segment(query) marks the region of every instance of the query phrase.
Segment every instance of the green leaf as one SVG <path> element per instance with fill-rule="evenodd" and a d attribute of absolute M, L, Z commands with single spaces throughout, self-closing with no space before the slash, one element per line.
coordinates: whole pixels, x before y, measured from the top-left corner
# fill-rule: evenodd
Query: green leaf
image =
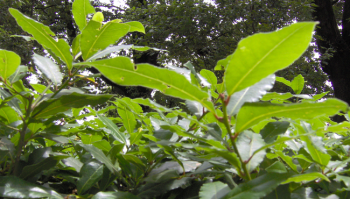
<path fill-rule="evenodd" d="M 1 98 L 5 101 L 1 102 L 4 103 L 6 101 L 9 106 L 18 113 L 19 116 L 22 116 L 23 114 L 19 104 L 20 103 L 19 99 L 9 93 L 5 90 L 0 88 L 0 94 Z"/>
<path fill-rule="evenodd" d="M 302 182 L 303 183 L 307 183 L 307 182 L 315 180 L 319 178 L 325 180 L 325 181 L 330 182 L 330 181 L 326 176 L 321 173 L 315 172 L 311 173 L 308 173 L 295 175 L 289 178 L 285 181 L 282 183 L 285 184 L 292 182 L 298 183 Z"/>
<path fill-rule="evenodd" d="M 199 194 L 200 199 L 218 199 L 222 198 L 230 192 L 231 190 L 228 186 L 228 185 L 223 183 L 219 181 L 216 182 L 208 183 L 207 183 L 201 186 Z"/>
<path fill-rule="evenodd" d="M 13 74 L 8 78 L 11 84 L 13 84 L 18 81 L 22 79 L 23 77 L 27 75 L 28 69 L 28 67 L 23 65 L 21 65 L 18 67 L 17 68 L 14 74 Z"/>
<path fill-rule="evenodd" d="M 28 179 L 35 176 L 36 175 L 41 173 L 42 171 L 50 169 L 58 164 L 58 160 L 55 159 L 55 157 L 49 157 L 35 164 L 26 166 L 24 167 L 20 176 L 20 178 L 24 179 Z"/>
<path fill-rule="evenodd" d="M 135 66 L 131 61 L 130 58 L 124 57 L 117 57 L 112 59 L 89 62 L 78 63 L 74 65 L 85 65 L 92 66 L 96 68 L 105 76 L 112 81 L 120 85 L 131 86 L 142 86 L 154 89 L 157 89 L 167 95 L 184 99 L 192 100 L 200 102 L 204 107 L 213 112 L 214 110 L 212 102 L 208 101 L 208 94 L 202 91 L 197 87 L 193 85 L 183 76 L 173 71 L 167 70 L 169 69 L 160 68 L 147 64 L 139 64 Z"/>
<path fill-rule="evenodd" d="M 101 179 L 103 174 L 103 165 L 97 162 L 93 161 L 90 162 L 86 163 L 85 163 L 82 168 L 81 167 L 80 174 L 81 178 L 77 181 L 77 186 L 79 196 L 87 191 Z"/>
<path fill-rule="evenodd" d="M 63 61 L 67 66 L 69 70 L 72 68 L 72 64 L 73 58 L 71 54 L 70 53 L 70 47 L 62 38 L 57 41 L 50 37 L 55 35 L 50 29 L 50 28 L 34 20 L 27 17 L 17 10 L 12 8 L 8 8 L 12 16 L 16 19 L 17 23 L 21 26 L 23 30 L 31 34 L 35 39 L 37 41 L 44 47 L 49 49 Z"/>
<path fill-rule="evenodd" d="M 92 154 L 96 159 L 100 161 L 104 164 L 105 164 L 108 169 L 113 173 L 118 172 L 117 168 L 114 165 L 109 158 L 107 158 L 105 154 L 99 149 L 95 147 L 92 145 L 88 145 L 80 144 L 83 148 Z"/>
<path fill-rule="evenodd" d="M 244 105 L 241 109 L 237 116 L 236 132 L 240 132 L 251 127 L 261 121 L 267 119 L 271 117 L 285 117 L 293 119 L 313 119 L 325 115 L 330 116 L 335 114 L 339 111 L 345 111 L 347 108 L 347 104 L 344 102 L 337 99 L 329 99 L 323 102 L 313 103 L 305 102 L 297 104 L 282 104 L 260 103 L 249 103 Z"/>
<path fill-rule="evenodd" d="M 266 94 L 266 91 L 271 89 L 272 88 L 275 81 L 275 75 L 271 75 L 264 79 L 263 79 L 259 82 L 245 89 L 235 93 L 234 94 L 230 96 L 230 98 L 229 102 L 227 106 L 227 112 L 229 116 L 231 116 L 237 114 L 244 103 L 249 102 L 254 102 L 259 101 L 259 100 L 262 96 Z"/>
<path fill-rule="evenodd" d="M 101 141 L 97 141 L 93 143 L 92 143 L 95 147 L 100 149 L 106 152 L 109 152 L 112 148 L 109 142 L 105 140 L 99 140 Z"/>
<path fill-rule="evenodd" d="M 205 69 L 203 69 L 200 71 L 200 75 L 206 79 L 211 85 L 212 86 L 210 87 L 215 89 L 217 84 L 217 78 L 213 72 Z"/>
<path fill-rule="evenodd" d="M 97 114 L 97 117 L 106 125 L 109 130 L 111 130 L 111 133 L 114 138 L 121 143 L 126 143 L 126 139 L 124 134 L 120 132 L 118 127 L 109 119 L 106 117 L 99 114 Z"/>
<path fill-rule="evenodd" d="M 72 167 L 73 168 L 78 172 L 80 172 L 81 168 L 82 168 L 83 164 L 79 159 L 71 157 L 67 158 L 63 160 L 62 160 L 64 164 L 68 166 L 68 167 Z"/>
<path fill-rule="evenodd" d="M 267 173 L 252 180 L 241 184 L 237 187 L 236 187 L 224 198 L 245 199 L 258 199 L 263 197 L 269 193 L 273 190 L 281 183 L 288 179 L 288 178 L 293 175 L 289 173 L 282 174 L 278 173 Z"/>
<path fill-rule="evenodd" d="M 93 20 L 90 20 L 86 27 L 82 32 L 80 41 L 80 45 L 84 61 L 93 56 L 97 52 L 106 48 L 110 45 L 115 43 L 129 32 L 130 26 L 126 24 L 120 23 L 116 23 L 111 21 L 106 24 L 101 28 L 101 23 Z"/>
<path fill-rule="evenodd" d="M 168 112 L 172 109 L 170 109 L 155 102 L 149 99 L 150 98 L 145 99 L 139 98 L 135 98 L 137 99 L 133 99 L 133 101 L 139 104 L 146 106 L 148 106 L 153 109 L 158 110 L 162 112 Z"/>
<path fill-rule="evenodd" d="M 278 135 L 283 134 L 287 131 L 288 128 L 290 123 L 285 121 L 280 121 L 282 122 L 271 122 L 266 125 L 261 131 L 260 133 L 265 142 L 269 144 L 270 143 L 274 142 Z"/>
<path fill-rule="evenodd" d="M 91 5 L 90 0 L 74 0 L 72 7 L 72 11 L 75 21 L 78 26 L 80 31 L 82 31 L 85 27 L 87 25 L 87 21 L 86 18 L 88 14 L 95 13 L 95 10 L 93 6 Z"/>
<path fill-rule="evenodd" d="M 98 141 L 102 139 L 102 136 L 97 134 L 84 134 L 86 133 L 80 135 L 82 143 L 85 144 L 92 144 L 94 142 Z"/>
<path fill-rule="evenodd" d="M 45 198 L 60 199 L 64 199 L 64 197 L 49 188 L 30 183 L 19 178 L 14 176 L 3 176 L 1 177 L 0 178 L 0 195 L 1 197 L 10 198 Z"/>
<path fill-rule="evenodd" d="M 303 76 L 299 74 L 297 77 L 295 77 L 291 83 L 291 87 L 296 94 L 300 94 L 302 91 L 304 87 L 304 78 Z"/>
<path fill-rule="evenodd" d="M 54 85 L 60 85 L 62 81 L 63 77 L 62 72 L 61 74 L 59 66 L 54 63 L 51 59 L 44 57 L 34 53 L 33 58 L 35 64 L 46 77 L 52 81 Z"/>
<path fill-rule="evenodd" d="M 123 23 L 129 25 L 130 27 L 129 33 L 130 32 L 140 32 L 145 34 L 145 30 L 143 25 L 141 25 L 143 24 L 137 21 L 133 21 L 129 22 Z"/>
<path fill-rule="evenodd" d="M 133 133 L 137 123 L 135 118 L 134 114 L 130 111 L 124 106 L 120 103 L 118 103 L 118 107 L 117 110 L 119 115 L 122 119 L 123 120 L 123 124 L 129 134 Z"/>
<path fill-rule="evenodd" d="M 300 23 L 296 23 L 275 32 L 267 33 L 260 33 L 246 38 L 240 41 L 234 54 L 229 56 L 227 59 L 229 59 L 224 79 L 228 95 L 232 95 L 234 93 L 250 86 L 258 82 L 262 79 L 276 72 L 276 71 L 287 67 L 302 55 L 309 45 L 311 40 L 316 22 L 302 22 Z"/>
<path fill-rule="evenodd" d="M 291 87 L 291 82 L 282 77 L 276 77 L 276 81 L 280 82 L 290 87 Z"/>
<path fill-rule="evenodd" d="M 322 139 L 321 137 L 313 136 L 301 136 L 301 140 L 305 142 L 309 153 L 314 161 L 324 166 L 327 166 L 331 158 L 332 157 L 328 154 L 327 154 L 325 149 L 323 145 Z"/>
<path fill-rule="evenodd" d="M 101 51 L 97 52 L 92 56 L 86 60 L 87 62 L 92 61 L 97 59 L 102 58 L 110 54 L 115 52 L 119 52 L 121 50 L 125 49 L 129 49 L 133 47 L 133 45 L 121 45 L 117 46 L 114 46 L 108 47 L 105 49 Z"/>
<path fill-rule="evenodd" d="M 126 192 L 119 192 L 121 191 L 116 192 L 112 191 L 114 192 L 99 192 L 92 197 L 91 199 L 102 199 L 100 198 L 107 199 L 140 199 L 140 198 L 130 193 Z"/>
<path fill-rule="evenodd" d="M 266 154 L 265 150 L 261 150 L 261 151 L 257 153 L 252 157 L 255 151 L 259 149 L 265 145 L 265 143 L 260 134 L 257 134 L 253 132 L 249 131 L 245 131 L 238 136 L 237 142 L 236 144 L 239 152 L 243 161 L 249 161 L 246 165 L 247 168 L 249 172 L 253 171 L 263 160 Z"/>
<path fill-rule="evenodd" d="M 83 94 L 72 92 L 68 93 L 65 93 L 57 98 L 51 99 L 46 100 L 42 102 L 36 107 L 34 108 L 32 116 L 38 118 L 42 118 L 54 115 L 58 113 L 64 112 L 70 109 L 71 108 L 80 108 L 88 105 L 93 106 L 104 103 L 110 99 L 113 95 L 97 95 Z"/>
<path fill-rule="evenodd" d="M 17 111 L 15 111 L 10 107 L 4 106 L 6 107 L 1 107 L 0 110 L 0 119 L 3 118 L 7 123 L 8 124 L 12 123 L 19 120 L 18 113 L 15 112 Z"/>
<path fill-rule="evenodd" d="M 198 117 L 202 116 L 203 114 L 204 109 L 203 107 L 200 103 L 196 101 L 187 100 L 185 101 L 186 105 L 186 106 L 191 113 Z"/>
<path fill-rule="evenodd" d="M 287 169 L 286 169 L 284 164 L 278 161 L 274 162 L 273 164 L 266 168 L 266 171 L 270 173 L 286 173 L 288 172 Z"/>
<path fill-rule="evenodd" d="M 5 81 L 11 75 L 16 72 L 17 67 L 19 66 L 21 62 L 21 58 L 15 53 L 11 51 L 4 50 L 0 50 L 0 75 Z"/>
<path fill-rule="evenodd" d="M 297 170 L 297 166 L 293 163 L 293 158 L 284 154 L 282 151 L 275 151 L 275 154 L 283 160 L 293 171 L 298 172 Z"/>
<path fill-rule="evenodd" d="M 74 59 L 78 58 L 76 57 L 81 50 L 80 45 L 81 34 L 80 34 L 78 35 L 74 38 L 74 39 L 72 43 L 72 53 L 74 57 Z"/>

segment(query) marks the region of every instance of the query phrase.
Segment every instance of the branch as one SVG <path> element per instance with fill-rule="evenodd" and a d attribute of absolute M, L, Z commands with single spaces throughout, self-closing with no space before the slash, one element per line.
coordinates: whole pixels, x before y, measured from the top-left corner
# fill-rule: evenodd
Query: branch
<path fill-rule="evenodd" d="M 342 27 L 342 37 L 345 41 L 348 46 L 350 46 L 350 14 L 350 1 L 348 0 L 346 0 L 344 6 L 343 10 Z"/>

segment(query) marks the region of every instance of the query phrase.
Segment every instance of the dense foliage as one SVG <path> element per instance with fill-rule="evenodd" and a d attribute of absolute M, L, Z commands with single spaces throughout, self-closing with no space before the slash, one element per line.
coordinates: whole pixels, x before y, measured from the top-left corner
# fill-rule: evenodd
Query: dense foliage
<path fill-rule="evenodd" d="M 349 146 L 348 129 L 350 125 L 347 121 L 339 124 L 332 122 L 328 117 L 341 112 L 347 117 L 348 104 L 336 99 L 319 100 L 327 93 L 312 96 L 300 94 L 304 87 L 304 79 L 300 74 L 291 81 L 275 77 L 274 73 L 289 66 L 302 55 L 309 46 L 316 23 L 312 22 L 296 23 L 274 32 L 256 34 L 240 41 L 234 53 L 217 62 L 216 69 L 226 71 L 220 84 L 213 72 L 203 69 L 198 73 L 190 62 L 184 64 L 188 69 L 173 67 L 167 69 L 143 63 L 138 65 L 126 56 L 107 56 L 121 49 L 144 51 L 150 48 L 115 44 L 129 32 L 146 32 L 140 22 L 132 21 L 123 23 L 117 19 L 105 22 L 103 14 L 95 11 L 88 0 L 74 0 L 72 13 L 80 31 L 70 46 L 64 39 L 60 39 L 46 26 L 30 18 L 13 8 L 9 10 L 19 26 L 46 50 L 47 55 L 33 54 L 34 65 L 41 71 L 46 84 L 31 84 L 32 90 L 25 87 L 21 79 L 30 72 L 27 67 L 22 65 L 20 56 L 9 50 L 0 50 L 1 101 L 0 106 L 0 196 L 7 198 L 61 198 L 68 197 L 91 198 L 294 198 L 346 197 L 350 185 L 349 170 Z M 178 108 L 166 108 L 147 98 L 118 98 L 109 94 L 92 95 L 74 86 L 77 81 L 95 81 L 94 77 L 102 75 L 117 84 L 127 86 L 141 86 L 157 90 L 169 96 L 185 100 L 191 115 Z M 294 94 L 269 92 L 276 79 L 292 89 Z M 83 70 L 88 67 L 93 67 L 101 73 L 88 76 Z M 109 117 L 106 113 L 111 110 L 117 110 L 118 117 Z M 154 110 L 149 113 L 142 110 L 147 106 Z M 95 108 L 104 103 L 108 104 L 102 108 Z"/>

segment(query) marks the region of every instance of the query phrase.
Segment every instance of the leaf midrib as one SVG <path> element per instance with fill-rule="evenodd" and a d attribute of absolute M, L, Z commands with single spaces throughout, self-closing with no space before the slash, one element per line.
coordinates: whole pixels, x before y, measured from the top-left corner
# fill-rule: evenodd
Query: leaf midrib
<path fill-rule="evenodd" d="M 332 107 L 333 108 L 337 106 L 331 105 L 324 105 L 326 106 L 309 107 L 301 107 L 293 109 L 285 110 L 279 110 L 271 112 L 265 113 L 267 114 L 262 114 L 259 116 L 247 121 L 245 124 L 245 125 L 242 126 L 239 131 L 236 132 L 240 132 L 245 129 L 246 125 L 247 126 L 255 120 L 259 119 L 263 117 L 264 117 L 278 113 L 294 111 L 301 110 L 310 109 L 308 110 L 313 109 L 328 108 Z"/>
<path fill-rule="evenodd" d="M 265 60 L 267 56 L 271 54 L 277 48 L 289 38 L 302 28 L 304 28 L 304 26 L 301 27 L 297 29 L 281 41 L 269 51 L 249 70 L 248 71 L 247 73 L 242 76 L 242 77 L 235 85 L 231 90 L 229 93 L 229 94 L 233 94 L 237 88 L 246 78 L 261 62 Z"/>

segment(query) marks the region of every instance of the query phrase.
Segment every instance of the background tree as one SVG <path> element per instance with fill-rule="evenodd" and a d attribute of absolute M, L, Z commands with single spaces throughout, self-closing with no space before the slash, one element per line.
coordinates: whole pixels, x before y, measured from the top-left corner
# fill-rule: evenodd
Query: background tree
<path fill-rule="evenodd" d="M 350 72 L 350 66 L 349 68 L 350 59 L 349 55 L 350 51 L 350 1 L 348 0 L 335 1 L 329 0 L 314 0 L 314 10 L 312 13 L 316 21 L 320 22 L 316 31 L 317 34 L 316 41 L 319 51 L 323 58 L 320 64 L 324 72 L 327 73 L 334 89 L 334 95 L 338 98 L 350 103 L 350 80 L 349 76 Z"/>
<path fill-rule="evenodd" d="M 296 21 L 312 20 L 312 12 L 311 0 L 286 1 L 278 0 L 244 1 L 215 0 L 210 3 L 199 0 L 184 0 L 180 1 L 170 0 L 128 0 L 125 6 L 115 6 L 112 1 L 105 3 L 95 0 L 93 5 L 100 11 L 104 13 L 106 20 L 120 18 L 124 21 L 139 21 L 146 26 L 146 34 L 133 33 L 127 36 L 123 42 L 154 47 L 167 50 L 163 52 L 151 51 L 140 53 L 133 51 L 128 52 L 129 56 L 133 56 L 135 63 L 147 62 L 152 64 L 165 66 L 171 64 L 181 66 L 189 60 L 198 69 L 203 68 L 213 70 L 218 60 L 223 59 L 228 53 L 232 53 L 241 39 L 257 32 L 273 31 Z M 11 6 L 20 8 L 23 12 L 52 27 L 53 31 L 70 42 L 79 32 L 70 17 L 71 2 L 67 0 L 21 1 L 4 1 L 2 16 L 11 20 L 6 9 Z M 314 58 L 318 46 L 312 46 L 296 63 L 277 74 L 291 81 L 297 74 L 302 74 L 307 82 L 303 94 L 313 94 L 331 90 L 326 83 L 327 77 L 320 67 L 319 60 Z M 102 87 L 111 87 L 108 91 L 133 98 L 138 97 L 145 97 L 150 95 L 151 89 L 123 87 L 115 84 L 102 77 Z M 16 44 L 17 50 L 9 43 L 1 44 L 2 48 L 28 55 L 23 62 L 30 63 L 31 54 L 33 50 L 42 51 L 39 47 L 35 47 L 35 41 L 32 47 L 25 49 Z M 11 22 L 1 26 L 7 36 L 1 41 L 6 41 L 14 34 L 21 34 L 21 30 L 16 27 L 11 28 Z M 159 102 L 173 106 L 178 104 L 157 93 L 156 98 Z M 290 88 L 280 83 L 276 83 L 274 90 L 279 92 L 290 91 Z M 336 4 L 339 12 L 342 12 L 341 1 Z M 10 38 L 18 41 L 24 43 L 22 38 Z M 220 72 L 216 72 L 219 77 Z"/>

